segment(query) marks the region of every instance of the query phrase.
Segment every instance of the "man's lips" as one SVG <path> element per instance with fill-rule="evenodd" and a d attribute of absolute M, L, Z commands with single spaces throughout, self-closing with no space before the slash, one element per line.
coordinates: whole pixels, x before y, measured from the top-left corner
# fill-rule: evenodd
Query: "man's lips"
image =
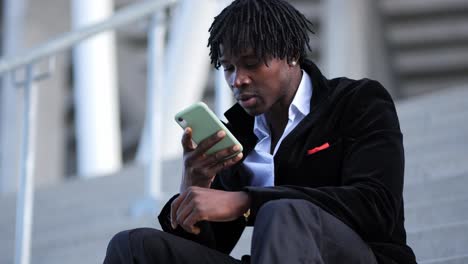
<path fill-rule="evenodd" d="M 253 97 L 255 97 L 255 95 L 251 94 L 242 94 L 238 96 L 236 96 L 236 99 L 239 101 L 246 101 L 252 98 Z"/>
<path fill-rule="evenodd" d="M 236 96 L 236 98 L 239 103 L 242 107 L 249 108 L 255 106 L 255 105 L 257 101 L 257 96 L 250 94 L 241 94 L 243 95 Z"/>

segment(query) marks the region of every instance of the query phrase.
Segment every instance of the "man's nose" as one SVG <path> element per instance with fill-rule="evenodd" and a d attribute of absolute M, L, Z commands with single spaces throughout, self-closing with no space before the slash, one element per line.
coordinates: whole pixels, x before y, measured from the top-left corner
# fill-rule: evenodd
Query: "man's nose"
<path fill-rule="evenodd" d="M 251 82 L 250 78 L 249 77 L 244 71 L 240 70 L 236 70 L 231 76 L 230 85 L 232 88 L 242 88 L 248 86 Z"/>

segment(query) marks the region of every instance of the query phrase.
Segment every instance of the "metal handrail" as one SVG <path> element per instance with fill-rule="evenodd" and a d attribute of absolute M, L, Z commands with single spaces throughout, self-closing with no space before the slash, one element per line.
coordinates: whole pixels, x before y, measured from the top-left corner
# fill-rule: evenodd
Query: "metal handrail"
<path fill-rule="evenodd" d="M 157 1 L 150 0 L 134 4 L 119 11 L 110 18 L 101 22 L 90 25 L 65 34 L 38 47 L 23 55 L 6 57 L 0 60 L 0 75 L 6 75 L 24 65 L 26 69 L 26 78 L 23 83 L 25 90 L 25 100 L 24 104 L 25 110 L 23 138 L 22 147 L 22 160 L 23 162 L 19 180 L 20 187 L 17 195 L 17 218 L 15 240 L 16 240 L 15 253 L 15 263 L 20 264 L 26 264 L 30 263 L 31 234 L 34 194 L 33 181 L 34 141 L 35 109 L 36 99 L 35 90 L 32 84 L 39 77 L 34 75 L 34 64 L 43 59 L 54 55 L 66 49 L 71 48 L 79 42 L 105 31 L 112 30 L 123 25 L 130 23 L 151 15 L 158 16 L 156 12 L 164 12 L 163 9 L 176 2 L 176 0 L 161 0 Z M 154 90 L 161 87 L 153 87 Z"/>
<path fill-rule="evenodd" d="M 117 28 L 118 27 L 134 22 L 144 17 L 149 16 L 159 10 L 167 7 L 178 2 L 175 0 L 160 0 L 156 1 L 150 0 L 137 3 L 118 11 L 110 18 L 101 22 L 90 25 L 65 34 L 57 38 L 35 48 L 23 55 L 9 56 L 0 60 L 0 75 L 32 62 L 35 62 L 53 55 L 59 52 L 70 48 L 77 43 L 99 33 Z"/>

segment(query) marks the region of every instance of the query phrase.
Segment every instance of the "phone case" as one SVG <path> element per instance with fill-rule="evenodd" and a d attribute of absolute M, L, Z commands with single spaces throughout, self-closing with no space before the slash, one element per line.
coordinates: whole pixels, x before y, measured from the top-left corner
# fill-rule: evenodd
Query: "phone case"
<path fill-rule="evenodd" d="M 181 111 L 175 115 L 175 120 L 182 128 L 191 127 L 192 129 L 192 138 L 195 143 L 199 144 L 203 140 L 212 135 L 220 130 L 224 130 L 226 132 L 226 136 L 219 142 L 206 152 L 208 155 L 232 146 L 236 144 L 240 146 L 240 151 L 227 158 L 233 157 L 243 151 L 242 145 L 239 142 L 209 108 L 204 102 L 198 102 Z"/>

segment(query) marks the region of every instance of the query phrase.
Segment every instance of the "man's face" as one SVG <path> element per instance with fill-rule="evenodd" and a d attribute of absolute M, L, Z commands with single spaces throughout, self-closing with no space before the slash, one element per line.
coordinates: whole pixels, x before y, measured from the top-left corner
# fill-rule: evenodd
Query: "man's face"
<path fill-rule="evenodd" d="M 252 49 L 238 55 L 226 53 L 219 59 L 224 70 L 226 80 L 230 87 L 237 101 L 247 113 L 253 116 L 263 114 L 275 109 L 288 108 L 290 103 L 289 99 L 294 95 L 295 90 L 291 91 L 291 67 L 286 60 L 281 60 L 273 58 L 266 61 L 266 65 L 263 60 L 258 60 Z"/>

